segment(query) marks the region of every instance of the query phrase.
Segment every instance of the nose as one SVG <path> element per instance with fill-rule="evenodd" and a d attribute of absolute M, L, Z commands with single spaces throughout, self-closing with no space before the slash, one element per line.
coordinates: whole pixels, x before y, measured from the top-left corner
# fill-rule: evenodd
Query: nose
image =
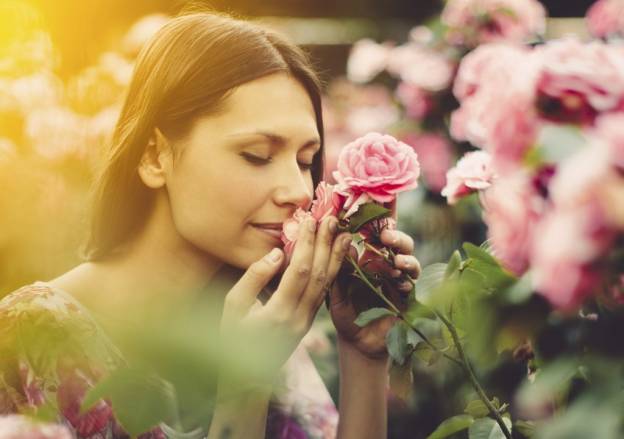
<path fill-rule="evenodd" d="M 284 165 L 280 170 L 279 175 L 276 175 L 274 194 L 273 198 L 276 204 L 281 205 L 292 205 L 306 209 L 310 206 L 312 199 L 313 184 L 311 174 L 302 172 L 296 159 L 294 165 L 290 164 Z"/>

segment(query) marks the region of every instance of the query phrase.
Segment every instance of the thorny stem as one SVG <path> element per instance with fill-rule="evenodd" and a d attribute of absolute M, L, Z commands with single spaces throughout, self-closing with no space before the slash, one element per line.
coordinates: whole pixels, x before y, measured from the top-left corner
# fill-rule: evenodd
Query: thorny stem
<path fill-rule="evenodd" d="M 512 437 L 498 410 L 496 409 L 488 398 L 477 379 L 470 363 L 464 351 L 455 327 L 445 316 L 436 312 L 436 316 L 441 320 L 448 329 L 450 333 L 461 360 L 461 366 L 482 401 L 488 409 L 491 415 L 499 425 L 503 433 L 507 439 L 511 439 Z"/>

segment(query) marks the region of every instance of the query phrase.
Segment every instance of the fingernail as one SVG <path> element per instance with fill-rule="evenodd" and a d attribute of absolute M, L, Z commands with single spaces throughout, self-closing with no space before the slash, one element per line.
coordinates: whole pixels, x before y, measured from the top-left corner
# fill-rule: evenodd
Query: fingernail
<path fill-rule="evenodd" d="M 345 236 L 342 241 L 342 246 L 344 250 L 348 250 L 349 249 L 351 245 L 352 239 L 350 236 Z"/>
<path fill-rule="evenodd" d="M 397 269 L 395 269 L 390 272 L 392 278 L 396 278 L 400 276 L 402 273 L 402 271 Z"/>
<path fill-rule="evenodd" d="M 332 218 L 329 221 L 329 229 L 332 234 L 336 232 L 337 227 L 337 223 L 336 219 Z"/>
<path fill-rule="evenodd" d="M 412 264 L 410 263 L 408 258 L 404 255 L 397 255 L 396 258 L 398 263 L 400 263 L 406 267 L 406 268 L 411 267 Z"/>
<path fill-rule="evenodd" d="M 307 220 L 308 222 L 308 227 L 311 232 L 317 231 L 316 230 L 316 220 L 312 218 L 311 218 Z"/>
<path fill-rule="evenodd" d="M 272 262 L 277 262 L 281 259 L 282 253 L 282 252 L 280 249 L 276 248 L 274 248 L 268 255 L 269 260 Z"/>

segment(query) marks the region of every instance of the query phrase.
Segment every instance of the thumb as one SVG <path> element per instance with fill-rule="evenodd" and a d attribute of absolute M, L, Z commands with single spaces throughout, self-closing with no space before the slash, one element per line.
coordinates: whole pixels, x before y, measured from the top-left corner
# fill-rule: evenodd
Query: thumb
<path fill-rule="evenodd" d="M 243 275 L 227 294 L 225 300 L 224 314 L 235 315 L 241 316 L 248 312 L 251 307 L 255 302 L 259 293 L 280 270 L 283 254 L 282 249 L 275 248 L 261 259 L 251 264 Z"/>

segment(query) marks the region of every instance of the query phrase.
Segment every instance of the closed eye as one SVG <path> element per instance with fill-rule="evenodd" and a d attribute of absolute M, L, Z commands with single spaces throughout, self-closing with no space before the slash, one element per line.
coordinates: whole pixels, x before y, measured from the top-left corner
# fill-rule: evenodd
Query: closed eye
<path fill-rule="evenodd" d="M 272 158 L 270 157 L 267 158 L 259 157 L 255 155 L 244 152 L 240 154 L 246 160 L 251 163 L 255 165 L 264 165 L 268 164 L 272 162 Z M 302 170 L 307 171 L 311 170 L 313 166 L 313 163 L 306 163 L 298 162 L 299 166 Z"/>

